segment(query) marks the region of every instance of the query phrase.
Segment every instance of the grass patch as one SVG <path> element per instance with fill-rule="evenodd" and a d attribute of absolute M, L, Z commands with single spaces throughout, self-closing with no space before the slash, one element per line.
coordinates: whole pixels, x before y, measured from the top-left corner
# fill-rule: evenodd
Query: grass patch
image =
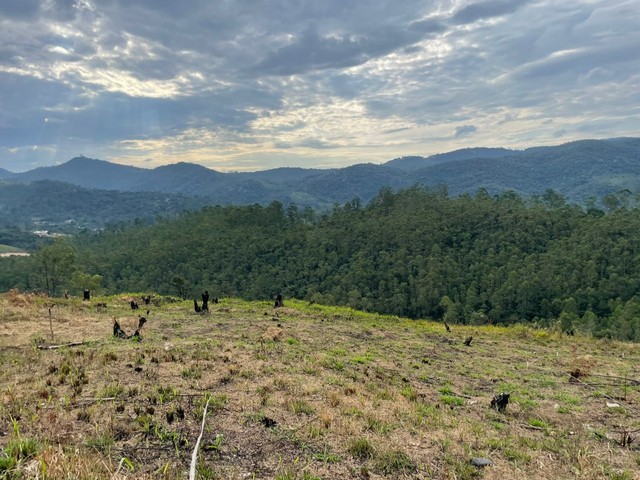
<path fill-rule="evenodd" d="M 462 398 L 456 396 L 448 395 L 441 395 L 440 400 L 443 404 L 450 406 L 456 407 L 457 406 L 462 406 L 465 404 L 465 400 Z"/>
<path fill-rule="evenodd" d="M 375 450 L 373 446 L 370 441 L 366 438 L 357 438 L 350 441 L 348 447 L 348 452 L 355 458 L 361 460 L 366 460 L 374 458 L 375 454 Z"/>
<path fill-rule="evenodd" d="M 293 413 L 297 415 L 310 415 L 315 412 L 314 408 L 306 401 L 302 399 L 290 399 L 287 404 L 289 410 Z"/>
<path fill-rule="evenodd" d="M 417 467 L 414 461 L 404 452 L 400 450 L 389 450 L 381 453 L 376 459 L 375 466 L 376 470 L 385 475 L 397 475 L 401 474 L 403 475 L 412 473 L 416 471 Z"/>
<path fill-rule="evenodd" d="M 188 379 L 198 379 L 202 378 L 202 371 L 199 367 L 195 366 L 192 366 L 182 370 L 181 374 L 183 378 Z"/>

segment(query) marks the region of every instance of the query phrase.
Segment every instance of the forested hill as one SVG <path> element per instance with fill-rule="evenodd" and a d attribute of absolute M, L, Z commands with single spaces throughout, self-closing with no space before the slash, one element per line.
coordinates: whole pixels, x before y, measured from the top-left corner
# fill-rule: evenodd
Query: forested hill
<path fill-rule="evenodd" d="M 498 148 L 471 148 L 425 157 L 415 156 L 396 159 L 381 165 L 367 164 L 325 170 L 294 168 L 282 168 L 260 172 L 234 173 L 221 173 L 198 165 L 179 163 L 151 169 L 136 168 L 83 157 L 75 158 L 64 164 L 10 175 L 6 181 L 26 183 L 38 180 L 57 180 L 89 188 L 124 191 L 180 193 L 185 195 L 207 197 L 211 204 L 229 205 L 268 204 L 275 200 L 287 204 L 292 202 L 317 209 L 326 209 L 357 197 L 366 204 L 382 188 L 405 188 L 418 184 L 431 187 L 446 186 L 450 195 L 471 194 L 484 187 L 491 195 L 513 190 L 523 196 L 541 195 L 550 188 L 559 192 L 570 202 L 583 203 L 591 196 L 600 201 L 604 196 L 624 190 L 640 192 L 640 138 L 619 138 L 606 140 L 584 140 L 556 146 L 513 150 Z"/>
<path fill-rule="evenodd" d="M 640 211 L 621 208 L 609 213 L 567 205 L 553 191 L 529 205 L 513 192 L 493 197 L 480 190 L 475 196 L 448 197 L 445 193 L 416 187 L 396 193 L 384 190 L 365 207 L 354 200 L 317 219 L 311 209 L 300 210 L 275 203 L 268 206 L 207 207 L 197 213 L 187 213 L 178 220 L 82 235 L 76 239 L 77 267 L 85 273 L 103 275 L 102 287 L 108 292 L 144 291 L 195 296 L 205 287 L 215 296 L 239 296 L 251 299 L 272 298 L 276 293 L 322 303 L 346 305 L 369 311 L 468 323 L 505 323 L 528 322 L 544 326 L 559 325 L 564 331 L 576 329 L 596 335 L 640 341 L 640 261 Z M 0 267 L 0 287 L 38 288 L 42 279 L 38 271 L 39 254 L 30 259 L 13 259 Z"/>
<path fill-rule="evenodd" d="M 137 220 L 152 220 L 160 215 L 168 217 L 187 210 L 199 209 L 208 204 L 208 200 L 196 197 L 190 197 L 178 194 L 154 192 L 123 192 L 89 189 L 62 182 L 42 180 L 25 185 L 15 184 L 0 184 L 0 236 L 4 227 L 18 227 L 25 231 L 32 229 L 45 230 L 52 228 L 57 232 L 75 231 L 79 228 L 95 229 L 104 227 L 108 223 L 114 223 Z"/>

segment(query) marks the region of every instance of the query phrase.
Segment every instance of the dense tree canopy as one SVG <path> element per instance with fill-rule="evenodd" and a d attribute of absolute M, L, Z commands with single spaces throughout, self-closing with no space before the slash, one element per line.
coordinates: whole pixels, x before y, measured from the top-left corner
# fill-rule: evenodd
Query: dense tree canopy
<path fill-rule="evenodd" d="M 473 323 L 506 323 L 527 322 L 631 340 L 640 340 L 640 298 L 635 296 L 640 284 L 640 218 L 637 210 L 617 205 L 608 212 L 566 204 L 562 196 L 552 191 L 527 203 L 512 191 L 493 197 L 483 191 L 450 199 L 444 190 L 430 190 L 418 187 L 395 193 L 384 189 L 365 207 L 355 199 L 318 218 L 311 209 L 300 210 L 294 205 L 207 207 L 196 213 L 186 213 L 177 220 L 158 221 L 153 225 L 114 225 L 97 234 L 87 233 L 74 238 L 78 268 L 87 273 L 102 275 L 102 288 L 111 293 L 126 291 L 148 291 L 193 297 L 206 288 L 215 296 L 242 296 L 250 299 L 269 298 L 277 293 L 323 303 L 349 305 L 355 308 L 419 318 L 446 318 L 448 322 Z M 31 261 L 14 259 L 0 275 L 0 288 L 17 285 L 30 289 L 29 277 L 17 271 Z"/>

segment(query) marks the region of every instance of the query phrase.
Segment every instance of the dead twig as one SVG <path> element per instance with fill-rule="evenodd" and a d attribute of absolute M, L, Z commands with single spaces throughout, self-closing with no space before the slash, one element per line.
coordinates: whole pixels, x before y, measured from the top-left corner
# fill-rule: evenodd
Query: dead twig
<path fill-rule="evenodd" d="M 50 350 L 62 348 L 67 347 L 71 347 L 83 345 L 88 343 L 90 343 L 86 341 L 82 341 L 80 342 L 73 342 L 64 344 L 52 345 L 38 345 L 37 348 L 41 350 Z"/>
<path fill-rule="evenodd" d="M 48 308 L 49 319 L 51 335 L 51 341 L 55 340 L 54 339 L 54 333 L 52 323 L 52 312 L 51 308 L 54 306 L 52 304 L 52 306 Z"/>
<path fill-rule="evenodd" d="M 196 469 L 197 459 L 199 447 L 204 431 L 208 407 L 211 397 L 209 397 L 206 404 L 204 409 L 202 422 L 201 431 L 193 451 L 192 456 L 190 470 L 189 480 L 195 480 L 196 476 Z"/>

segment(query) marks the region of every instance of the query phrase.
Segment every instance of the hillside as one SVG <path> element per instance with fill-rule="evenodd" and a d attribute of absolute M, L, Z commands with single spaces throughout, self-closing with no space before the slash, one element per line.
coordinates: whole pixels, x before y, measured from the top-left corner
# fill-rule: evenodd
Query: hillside
<path fill-rule="evenodd" d="M 27 291 L 42 289 L 55 296 L 73 284 L 68 275 L 60 278 L 53 290 L 44 262 L 49 252 L 63 257 L 71 249 L 70 269 L 101 276 L 106 293 L 152 290 L 164 294 L 197 295 L 202 284 L 222 295 L 258 299 L 280 294 L 325 304 L 344 305 L 367 311 L 417 318 L 436 318 L 463 324 L 501 324 L 522 323 L 590 334 L 596 337 L 640 341 L 640 264 L 635 259 L 640 248 L 638 208 L 619 208 L 606 212 L 593 208 L 585 210 L 566 204 L 552 191 L 530 206 L 512 192 L 494 198 L 480 191 L 476 196 L 447 197 L 443 192 L 414 188 L 396 193 L 384 190 L 365 207 L 353 201 L 322 215 L 280 204 L 243 206 L 210 207 L 151 224 L 120 225 L 92 234 L 83 234 L 36 253 L 30 261 L 15 259 L 0 261 L 0 291 L 16 288 Z"/>
<path fill-rule="evenodd" d="M 414 156 L 401 157 L 387 162 L 383 165 L 390 167 L 397 168 L 404 170 L 419 170 L 437 164 L 466 160 L 499 158 L 517 155 L 518 151 L 502 148 L 467 148 L 434 155 L 428 157 Z"/>
<path fill-rule="evenodd" d="M 93 189 L 114 190 L 135 190 L 141 182 L 141 175 L 145 173 L 145 169 L 117 164 L 85 157 L 76 157 L 62 164 L 50 167 L 42 167 L 26 172 L 15 174 L 13 179 L 24 183 L 42 180 L 53 180 Z"/>
<path fill-rule="evenodd" d="M 89 189 L 62 182 L 43 180 L 24 185 L 16 184 L 0 184 L 0 226 L 21 226 L 28 229 L 46 230 L 52 228 L 56 231 L 74 232 L 83 228 L 97 229 L 109 224 L 138 219 L 152 221 L 158 216 L 170 216 L 184 211 L 197 209 L 207 204 L 206 200 L 177 194 L 137 192 L 124 192 Z"/>
<path fill-rule="evenodd" d="M 560 336 L 552 332 L 513 328 L 455 326 L 448 333 L 441 324 L 388 317 L 285 299 L 285 306 L 275 310 L 270 302 L 248 303 L 226 297 L 212 307 L 209 315 L 193 314 L 192 304 L 154 296 L 141 343 L 112 338 L 112 317 L 129 333 L 138 319 L 128 306 L 132 296 L 102 297 L 85 303 L 78 299 L 56 300 L 49 320 L 51 300 L 12 292 L 1 296 L 0 378 L 4 386 L 0 406 L 0 475 L 35 477 L 45 473 L 49 479 L 78 478 L 185 479 L 202 422 L 204 406 L 209 402 L 197 462 L 198 478 L 312 479 L 411 478 L 449 479 L 580 478 L 585 480 L 632 478 L 637 470 L 637 449 L 625 442 L 638 431 L 639 386 L 633 367 L 640 359 L 638 345 Z M 503 412 L 490 408 L 492 398 L 503 391 L 511 395 Z M 88 342 L 80 346 L 40 351 L 34 345 L 62 344 L 68 342 Z M 469 463 L 475 456 L 490 459 L 493 465 L 480 470 Z M 462 342 L 471 335 L 469 347 Z"/>
<path fill-rule="evenodd" d="M 512 189 L 524 197 L 541 196 L 549 189 L 554 189 L 572 203 L 584 203 L 590 196 L 600 200 L 605 196 L 627 189 L 633 193 L 640 191 L 640 138 L 618 138 L 618 139 L 577 141 L 557 146 L 530 148 L 520 151 L 497 148 L 469 148 L 427 157 L 413 156 L 392 160 L 382 165 L 365 164 L 327 170 L 292 168 L 280 168 L 259 172 L 237 173 L 222 173 L 196 165 L 181 163 L 149 169 L 129 167 L 83 157 L 79 157 L 59 166 L 42 168 L 9 176 L 12 182 L 27 182 L 46 179 L 61 181 L 89 188 L 138 192 L 153 191 L 206 197 L 211 204 L 230 205 L 267 204 L 275 200 L 325 210 L 356 198 L 365 204 L 382 188 L 398 189 L 418 184 L 429 186 L 445 186 L 450 194 L 474 193 L 483 188 L 493 195 Z"/>

